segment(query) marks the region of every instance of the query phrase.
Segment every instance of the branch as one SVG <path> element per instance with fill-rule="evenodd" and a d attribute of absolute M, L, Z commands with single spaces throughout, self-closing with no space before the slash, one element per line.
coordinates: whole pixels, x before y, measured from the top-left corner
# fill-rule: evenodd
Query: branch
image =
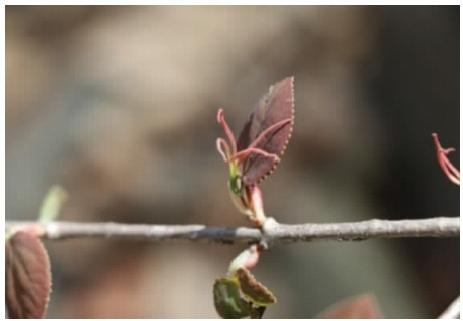
<path fill-rule="evenodd" d="M 310 241 L 318 239 L 328 239 L 342 241 L 354 241 L 363 240 L 371 238 L 389 238 L 412 237 L 455 237 L 459 236 L 460 226 L 460 218 L 439 217 L 438 218 L 407 220 L 397 220 L 393 221 L 376 219 L 365 221 L 349 223 L 304 224 L 296 225 L 277 224 L 274 226 L 270 227 L 268 234 L 273 239 L 289 242 L 302 241 Z M 271 221 L 267 220 L 266 224 Z"/>
<path fill-rule="evenodd" d="M 460 315 L 460 300 L 459 295 L 447 308 L 439 317 L 439 319 L 458 319 Z"/>
<path fill-rule="evenodd" d="M 272 244 L 302 241 L 311 241 L 321 239 L 327 240 L 350 241 L 363 240 L 372 238 L 425 237 L 459 237 L 460 221 L 459 217 L 440 217 L 427 219 L 389 221 L 377 219 L 350 223 L 333 223 L 288 225 L 278 223 L 272 218 L 267 219 L 262 229 L 243 227 L 208 227 L 204 225 L 158 225 L 136 224 L 106 223 L 50 222 L 46 223 L 30 222 L 6 222 L 6 228 L 18 228 L 30 225 L 39 226 L 43 231 L 43 238 L 53 240 L 76 238 L 105 238 L 154 241 L 155 242 L 176 240 L 203 241 L 228 244 L 241 243 L 254 243 L 262 241 L 266 241 Z"/>

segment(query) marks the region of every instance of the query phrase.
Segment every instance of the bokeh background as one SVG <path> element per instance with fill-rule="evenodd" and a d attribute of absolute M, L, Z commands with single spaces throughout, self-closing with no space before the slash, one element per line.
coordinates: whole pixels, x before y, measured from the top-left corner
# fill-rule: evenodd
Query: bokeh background
<path fill-rule="evenodd" d="M 296 117 L 294 134 L 280 167 L 263 185 L 266 213 L 285 223 L 354 221 L 373 218 L 396 219 L 459 215 L 459 189 L 445 178 L 437 164 L 431 133 L 437 130 L 444 146 L 459 146 L 459 7 L 384 7 L 248 6 L 244 7 L 98 6 L 6 6 L 6 220 L 35 219 L 41 201 L 51 185 L 62 184 L 71 195 L 60 218 L 84 222 L 113 221 L 119 222 L 227 225 L 249 224 L 231 203 L 226 187 L 227 170 L 215 149 L 215 138 L 223 133 L 215 121 L 217 108 L 224 107 L 231 126 L 238 131 L 255 103 L 270 85 L 289 75 L 295 75 Z M 362 292 L 374 292 L 386 317 L 413 318 L 437 316 L 459 292 L 459 243 L 457 239 L 395 239 L 347 243 L 317 242 L 278 247 L 266 252 L 254 273 L 279 297 L 279 303 L 267 310 L 266 317 L 291 318 L 310 318 L 335 301 Z M 46 242 L 52 261 L 54 286 L 48 317 L 68 318 L 107 317 L 216 317 L 211 292 L 214 279 L 224 274 L 229 262 L 244 246 L 118 242 L 99 239 Z M 459 150 L 450 157 L 459 165 Z"/>

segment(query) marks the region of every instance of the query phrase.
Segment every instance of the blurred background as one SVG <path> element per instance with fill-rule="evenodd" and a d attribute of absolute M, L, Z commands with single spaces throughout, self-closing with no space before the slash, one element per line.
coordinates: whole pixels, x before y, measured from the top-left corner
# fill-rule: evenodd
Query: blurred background
<path fill-rule="evenodd" d="M 437 130 L 445 147 L 455 146 L 458 150 L 450 158 L 459 165 L 459 8 L 442 6 L 424 7 L 296 7 L 248 6 L 244 7 L 96 6 L 6 6 L 6 220 L 35 220 L 42 199 L 53 184 L 62 184 L 71 194 L 60 219 L 87 222 L 105 221 L 170 224 L 244 225 L 249 224 L 231 203 L 226 187 L 227 169 L 215 149 L 215 138 L 223 134 L 214 117 L 218 107 L 224 107 L 229 123 L 238 133 L 256 102 L 272 84 L 289 75 L 295 75 L 296 117 L 293 138 L 276 173 L 262 184 L 267 215 L 285 223 L 358 221 L 371 218 L 396 219 L 459 215 L 459 188 L 448 181 L 438 166 L 430 133 Z M 395 239 L 358 242 L 316 242 L 276 247 L 265 253 L 254 274 L 274 292 L 280 301 L 266 311 L 266 318 L 310 318 L 337 300 L 366 291 L 375 294 L 386 318 L 435 318 L 459 293 L 459 239 Z M 54 318 L 157 318 L 216 318 L 212 297 L 213 280 L 225 274 L 229 262 L 245 247 L 197 244 L 122 242 L 98 239 L 46 242 L 51 257 L 54 285 L 48 316 Z"/>

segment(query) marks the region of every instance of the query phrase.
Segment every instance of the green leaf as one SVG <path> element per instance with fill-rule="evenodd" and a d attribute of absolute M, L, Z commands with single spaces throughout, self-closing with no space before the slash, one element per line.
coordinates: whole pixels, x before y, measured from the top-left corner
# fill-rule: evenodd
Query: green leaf
<path fill-rule="evenodd" d="M 277 300 L 273 293 L 255 278 L 250 271 L 244 268 L 241 268 L 236 271 L 236 277 L 238 278 L 241 290 L 247 299 L 249 299 L 254 305 L 259 306 L 265 306 L 276 303 Z"/>
<path fill-rule="evenodd" d="M 252 307 L 250 303 L 244 300 L 241 296 L 238 282 L 236 280 L 229 278 L 220 278 L 215 281 L 213 289 L 214 303 L 217 313 L 223 318 L 242 318 L 247 317 L 256 314 L 252 312 Z"/>
<path fill-rule="evenodd" d="M 56 185 L 52 186 L 44 199 L 39 213 L 39 221 L 43 223 L 52 221 L 56 219 L 62 206 L 67 199 L 68 196 L 66 192 L 61 186 Z"/>
<path fill-rule="evenodd" d="M 51 280 L 49 258 L 46 250 L 38 236 L 31 230 L 18 231 L 11 235 L 6 243 L 6 251 L 5 255 L 6 263 L 6 276 L 5 280 L 6 290 L 6 302 L 8 313 L 10 318 L 43 318 L 45 315 L 51 290 Z"/>
<path fill-rule="evenodd" d="M 260 319 L 262 318 L 264 313 L 266 309 L 266 307 L 253 307 L 250 317 L 253 319 Z"/>

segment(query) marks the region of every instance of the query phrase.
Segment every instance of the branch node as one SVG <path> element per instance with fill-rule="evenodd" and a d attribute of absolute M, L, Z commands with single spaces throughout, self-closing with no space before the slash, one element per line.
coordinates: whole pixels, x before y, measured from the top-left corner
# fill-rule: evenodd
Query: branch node
<path fill-rule="evenodd" d="M 274 243 L 275 242 L 274 233 L 276 228 L 278 228 L 279 224 L 273 217 L 267 217 L 264 222 L 264 223 L 261 228 L 262 234 L 261 244 L 266 250 L 270 248 Z"/>

